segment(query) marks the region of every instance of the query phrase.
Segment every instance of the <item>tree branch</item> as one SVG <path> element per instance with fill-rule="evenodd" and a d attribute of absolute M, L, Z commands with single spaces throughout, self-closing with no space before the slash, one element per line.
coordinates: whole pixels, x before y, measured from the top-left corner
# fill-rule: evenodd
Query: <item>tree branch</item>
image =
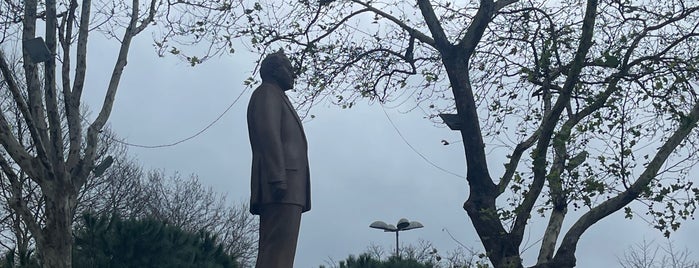
<path fill-rule="evenodd" d="M 353 17 L 362 13 L 367 12 L 382 12 L 372 7 L 371 8 L 367 8 L 361 9 L 350 14 L 344 17 L 336 24 L 330 28 L 323 34 L 319 36 L 308 42 L 308 44 L 313 44 L 321 40 L 331 34 L 343 24 Z M 269 43 L 273 42 L 275 40 L 271 40 Z M 403 22 L 397 21 L 401 24 Z M 306 31 L 308 32 L 308 27 Z"/>
<path fill-rule="evenodd" d="M 660 169 L 671 154 L 691 132 L 696 126 L 699 119 L 699 101 L 693 107 L 689 115 L 680 122 L 680 125 L 670 137 L 664 143 L 639 177 L 628 189 L 618 195 L 603 202 L 580 217 L 565 235 L 554 259 L 557 265 L 563 265 L 574 264 L 575 260 L 574 255 L 578 242 L 582 234 L 591 226 L 603 218 L 619 210 L 637 198 L 656 176 Z M 569 263 L 571 259 L 573 263 Z"/>
<path fill-rule="evenodd" d="M 529 138 L 522 142 L 517 145 L 513 151 L 509 163 L 505 164 L 505 172 L 502 178 L 498 184 L 498 195 L 502 194 L 506 189 L 512 179 L 522 155 L 525 151 L 533 146 L 539 137 L 540 131 L 538 130 L 529 137 Z"/>
<path fill-rule="evenodd" d="M 78 27 L 78 40 L 76 55 L 76 64 L 74 82 L 72 89 L 73 98 L 73 103 L 79 104 L 80 102 L 85 80 L 86 70 L 87 45 L 88 41 L 91 6 L 91 0 L 83 0 L 80 15 L 80 23 Z"/>
<path fill-rule="evenodd" d="M 130 21 L 129 25 L 125 30 L 117 60 L 114 67 L 107 90 L 102 108 L 97 117 L 88 128 L 87 137 L 87 143 L 83 160 L 80 168 L 76 170 L 74 187 L 78 190 L 84 183 L 90 171 L 94 165 L 95 158 L 98 140 L 98 134 L 106 123 L 111 113 L 116 94 L 124 68 L 127 64 L 127 60 L 130 46 L 132 39 L 135 35 L 139 14 L 139 0 L 133 0 Z"/>
<path fill-rule="evenodd" d="M 46 153 L 48 150 L 45 143 L 49 141 L 45 118 L 44 109 L 42 100 L 41 87 L 39 78 L 37 65 L 32 60 L 27 49 L 23 49 L 23 65 L 25 72 L 28 100 L 28 104 L 30 116 L 26 117 L 27 121 L 31 121 L 34 126 L 34 131 L 30 127 L 30 132 L 39 156 L 45 158 L 49 155 Z M 23 32 L 22 35 L 23 40 L 28 40 L 35 37 L 37 14 L 37 0 L 26 0 L 24 7 Z M 43 159 L 46 163 L 48 164 L 48 159 Z M 50 164 L 46 167 L 50 167 Z"/>
<path fill-rule="evenodd" d="M 485 30 L 495 14 L 503 8 L 518 1 L 519 0 L 500 0 L 496 2 L 492 0 L 481 0 L 480 5 L 476 14 L 472 20 L 472 22 L 467 29 L 466 33 L 462 39 L 458 42 L 457 47 L 467 53 L 465 54 L 471 54 L 476 48 Z"/>
<path fill-rule="evenodd" d="M 550 218 L 543 237 L 538 259 L 539 263 L 550 260 L 552 258 L 560 231 L 567 212 L 567 202 L 565 193 L 563 191 L 561 175 L 563 174 L 565 167 L 565 161 L 569 157 L 566 145 L 566 141 L 570 139 L 570 134 L 572 129 L 575 124 L 570 121 L 562 126 L 560 131 L 555 136 L 553 144 L 554 154 L 554 159 L 549 174 L 546 175 L 550 191 L 550 197 L 552 204 L 552 209 Z"/>
<path fill-rule="evenodd" d="M 65 180 L 64 173 L 60 170 L 65 170 L 64 150 L 63 141 L 63 131 L 58 106 L 58 99 L 56 85 L 56 60 L 54 55 L 56 55 L 56 35 L 57 27 L 56 0 L 46 0 L 46 44 L 52 56 L 44 64 L 44 87 L 45 107 L 49 124 L 48 132 L 50 133 L 49 148 L 51 164 L 58 170 L 52 170 L 57 179 Z"/>
<path fill-rule="evenodd" d="M 435 41 L 433 46 L 437 48 L 438 50 L 442 50 L 452 45 L 449 41 L 439 20 L 435 14 L 433 7 L 429 0 L 417 0 L 417 3 L 421 11 L 423 17 Z"/>
<path fill-rule="evenodd" d="M 363 59 L 374 53 L 383 53 L 387 54 L 392 55 L 401 59 L 408 63 L 411 63 L 410 59 L 407 58 L 402 54 L 389 49 L 381 48 L 375 48 L 363 52 L 359 54 L 351 60 L 345 63 L 334 72 L 333 73 L 337 75 L 344 73 L 346 69 Z M 415 71 L 413 65 L 413 72 Z"/>
<path fill-rule="evenodd" d="M 550 113 L 544 116 L 544 120 L 541 126 L 542 132 L 538 143 L 533 155 L 533 168 L 534 178 L 530 190 L 520 206 L 517 215 L 512 233 L 520 242 L 524 234 L 524 230 L 531 213 L 532 209 L 542 190 L 546 179 L 546 157 L 549 145 L 553 136 L 555 127 L 560 119 L 562 113 L 570 100 L 573 87 L 577 82 L 584 65 L 585 59 L 589 50 L 592 45 L 592 40 L 597 11 L 598 0 L 588 0 L 582 26 L 581 40 L 572 63 L 571 68 L 560 95 Z"/>
<path fill-rule="evenodd" d="M 68 128 L 69 142 L 68 156 L 65 167 L 69 170 L 73 168 L 79 160 L 80 150 L 82 143 L 82 126 L 80 120 L 80 97 L 75 97 L 76 94 L 80 94 L 73 88 L 71 91 L 71 82 L 70 78 L 71 70 L 71 63 L 70 50 L 72 42 L 73 29 L 76 17 L 76 10 L 78 5 L 77 0 L 71 0 L 66 21 L 64 24 L 63 39 L 61 41 L 63 49 L 62 76 L 63 86 L 62 91 Z M 78 43 L 77 56 L 78 66 L 76 66 L 75 82 L 73 86 L 81 79 L 80 83 L 84 83 L 85 75 L 85 43 L 82 48 Z M 81 13 L 81 17 L 89 16 L 89 3 L 88 5 L 88 14 Z M 79 34 L 83 34 L 82 33 L 79 27 Z M 79 70 L 82 66 L 83 70 Z"/>
<path fill-rule="evenodd" d="M 37 180 L 43 180 L 38 174 L 44 174 L 33 168 L 32 157 L 19 142 L 17 138 L 12 135 L 12 131 L 9 123 L 6 119 L 3 112 L 0 112 L 0 142 L 8 153 L 18 165 L 29 171 L 33 178 Z M 15 102 L 27 124 L 31 134 L 35 141 L 37 140 L 41 141 L 36 127 L 33 120 L 28 106 L 22 97 L 17 83 L 5 57 L 4 52 L 0 49 L 0 70 L 8 87 L 11 92 Z M 45 154 L 40 158 L 46 168 L 50 166 L 46 157 L 45 151 L 41 151 L 43 147 L 37 147 L 38 152 Z"/>
<path fill-rule="evenodd" d="M 497 12 L 507 6 L 515 3 L 519 1 L 517 0 L 499 0 L 495 2 L 495 12 Z"/>
<path fill-rule="evenodd" d="M 422 42 L 436 48 L 436 43 L 434 39 L 415 29 L 409 26 L 400 20 L 391 15 L 376 8 L 366 3 L 357 0 L 353 0 L 353 2 L 357 3 L 365 7 L 371 11 L 389 20 L 394 23 L 398 26 L 406 31 L 412 36 L 416 38 Z M 421 0 L 417 2 L 425 1 L 425 0 Z"/>
<path fill-rule="evenodd" d="M 677 41 L 671 43 L 665 48 L 663 50 L 652 57 L 645 57 L 634 60 L 630 62 L 630 57 L 637 47 L 642 38 L 651 30 L 657 30 L 670 23 L 664 23 L 652 26 L 647 28 L 632 42 L 625 54 L 621 66 L 621 70 L 617 73 L 612 75 L 606 90 L 598 95 L 594 102 L 593 102 L 567 121 L 563 127 L 570 129 L 581 120 L 596 111 L 604 105 L 609 97 L 615 92 L 619 90 L 617 86 L 619 81 L 628 74 L 630 68 L 639 64 L 646 60 L 652 60 L 668 52 L 673 47 L 677 45 Z M 553 247 L 555 247 L 555 240 L 553 245 L 548 245 L 549 248 L 546 251 L 546 255 L 543 254 L 544 250 L 544 246 L 542 243 L 542 253 L 540 254 L 538 264 L 543 264 L 550 260 L 552 256 Z M 679 40 L 685 40 L 693 34 L 688 34 L 677 39 Z M 686 17 L 687 13 L 682 15 L 674 18 Z"/>
<path fill-rule="evenodd" d="M 466 51 L 467 54 L 471 54 L 475 49 L 481 38 L 485 30 L 492 19 L 493 15 L 495 11 L 495 3 L 491 0 L 481 0 L 478 10 L 471 23 L 468 27 L 466 32 L 463 38 L 458 42 L 457 46 L 462 50 Z"/>
<path fill-rule="evenodd" d="M 44 238 L 41 232 L 41 229 L 39 225 L 34 219 L 25 202 L 22 202 L 21 186 L 21 182 L 7 160 L 0 154 L 0 168 L 8 179 L 11 185 L 11 197 L 8 201 L 9 205 L 21 218 L 37 241 L 37 243 L 43 243 Z"/>
<path fill-rule="evenodd" d="M 670 18 L 658 24 L 646 27 L 635 37 L 630 46 L 632 52 L 648 34 L 653 31 L 659 30 L 668 25 L 670 25 L 684 19 L 693 13 L 699 11 L 699 7 L 693 7 L 693 8 L 685 10 L 678 16 Z M 673 42 L 673 44 L 656 55 L 660 55 L 666 53 L 670 48 L 675 46 L 678 42 Z M 635 60 L 628 64 L 632 65 L 636 64 L 644 60 L 648 59 L 648 57 L 644 57 Z M 628 63 L 630 58 L 633 54 L 628 52 L 624 57 L 624 62 Z"/>
<path fill-rule="evenodd" d="M 41 86 L 39 82 L 38 69 L 35 63 L 33 63 L 27 50 L 23 48 L 23 67 L 25 71 L 25 75 L 28 97 L 27 107 L 26 111 L 20 107 L 30 131 L 30 135 L 34 143 L 38 156 L 47 169 L 50 169 L 51 165 L 47 157 L 47 148 L 45 142 L 48 142 L 48 136 L 44 119 L 45 117 L 40 90 Z M 22 37 L 24 41 L 35 37 L 37 10 L 37 0 L 26 0 L 24 6 L 23 30 Z M 24 98 L 19 92 L 19 88 L 15 86 L 16 92 L 13 92 L 13 96 L 18 105 L 25 103 Z M 4 64 L 7 64 L 6 59 L 4 59 Z"/>
<path fill-rule="evenodd" d="M 630 57 L 637 47 L 641 39 L 649 32 L 645 31 L 635 39 L 624 55 L 620 71 L 612 75 L 606 90 L 598 95 L 593 102 L 565 122 L 561 129 L 569 131 L 583 119 L 599 109 L 605 104 L 610 96 L 615 92 L 620 90 L 617 85 L 620 80 L 628 74 L 630 68 L 639 64 L 644 61 L 641 58 L 629 63 Z M 538 262 L 537 264 L 541 264 L 551 260 L 555 249 L 556 239 L 553 234 L 549 236 L 549 229 L 556 230 L 555 234 L 557 237 L 562 222 L 557 221 L 557 217 L 553 209 L 551 219 L 543 240 Z M 678 42 L 673 42 L 655 56 L 659 56 L 668 52 L 670 48 L 676 46 Z M 652 28 L 656 30 L 669 23 L 662 24 L 646 28 L 646 30 Z M 690 34 L 677 39 L 680 40 L 686 40 Z M 549 174 L 551 181 L 557 174 Z M 552 189 L 552 193 L 561 190 L 559 189 Z M 645 57 L 644 60 L 649 60 L 654 59 Z M 550 181 L 550 186 L 556 184 Z M 560 175 L 560 171 L 556 173 Z"/>
<path fill-rule="evenodd" d="M 156 12 L 156 0 L 151 0 L 149 7 L 148 16 L 143 20 L 142 20 L 140 25 L 136 26 L 134 32 L 133 31 L 133 36 L 137 35 L 141 32 L 146 28 L 147 28 L 149 24 L 153 22 Z"/>

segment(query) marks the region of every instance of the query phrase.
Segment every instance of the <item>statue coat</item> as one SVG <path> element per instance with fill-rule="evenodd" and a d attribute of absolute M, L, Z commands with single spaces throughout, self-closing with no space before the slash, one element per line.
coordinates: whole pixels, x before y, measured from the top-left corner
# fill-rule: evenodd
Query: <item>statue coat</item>
<path fill-rule="evenodd" d="M 303 213 L 310 210 L 310 175 L 307 148 L 307 142 L 301 121 L 293 106 L 281 88 L 275 84 L 263 82 L 253 93 L 249 103 L 247 116 L 249 135 L 252 151 L 251 193 L 250 210 L 252 214 L 259 215 L 261 205 L 279 203 L 300 205 Z M 279 200 L 275 200 L 271 184 L 282 181 L 286 182 L 287 188 L 286 194 Z"/>

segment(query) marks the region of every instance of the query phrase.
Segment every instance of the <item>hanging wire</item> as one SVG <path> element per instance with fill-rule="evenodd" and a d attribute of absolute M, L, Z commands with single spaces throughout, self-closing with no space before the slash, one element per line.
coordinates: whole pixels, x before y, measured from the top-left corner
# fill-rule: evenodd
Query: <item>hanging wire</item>
<path fill-rule="evenodd" d="M 180 140 L 171 143 L 156 145 L 146 145 L 131 143 L 113 137 L 109 135 L 105 135 L 106 138 L 110 140 L 127 146 L 134 147 L 149 149 L 163 148 L 168 147 L 172 147 L 195 138 L 205 132 L 218 122 L 223 116 L 229 112 L 234 105 L 238 102 L 245 92 L 246 91 L 242 91 L 226 109 L 217 117 L 210 123 L 202 129 L 196 133 L 190 136 Z"/>
<path fill-rule="evenodd" d="M 397 133 L 410 149 L 413 151 L 429 164 L 438 169 L 441 171 L 459 178 L 464 178 L 464 176 L 460 175 L 459 174 L 446 169 L 438 165 L 432 161 L 423 154 L 420 152 L 411 144 L 409 142 L 404 136 L 398 128 L 387 112 L 383 105 L 381 105 L 382 110 L 391 125 Z"/>

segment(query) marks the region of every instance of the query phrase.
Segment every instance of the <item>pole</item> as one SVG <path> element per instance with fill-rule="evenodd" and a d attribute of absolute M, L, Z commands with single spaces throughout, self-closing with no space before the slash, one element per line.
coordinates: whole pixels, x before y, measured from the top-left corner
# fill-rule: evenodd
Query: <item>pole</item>
<path fill-rule="evenodd" d="M 399 230 L 395 231 L 396 235 L 396 256 L 399 260 L 400 259 L 399 246 L 399 231 L 397 231 Z"/>

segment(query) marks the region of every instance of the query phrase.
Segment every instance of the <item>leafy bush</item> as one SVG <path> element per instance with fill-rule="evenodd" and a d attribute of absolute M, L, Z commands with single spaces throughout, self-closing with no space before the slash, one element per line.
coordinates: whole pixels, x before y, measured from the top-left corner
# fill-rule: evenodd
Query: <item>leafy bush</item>
<path fill-rule="evenodd" d="M 339 268 L 434 268 L 434 265 L 429 262 L 425 263 L 421 263 L 414 259 L 404 259 L 393 257 L 388 258 L 387 260 L 383 260 L 377 259 L 366 253 L 364 253 L 356 257 L 352 254 L 345 260 L 339 262 Z M 321 268 L 325 268 L 322 265 Z"/>
<path fill-rule="evenodd" d="M 163 222 L 151 219 L 123 219 L 117 215 L 112 216 L 84 214 L 82 218 L 84 225 L 74 232 L 75 244 L 73 252 L 73 267 L 102 267 L 106 268 L 113 267 L 125 268 L 134 267 L 176 267 L 231 268 L 237 267 L 233 257 L 226 254 L 214 235 L 202 230 L 197 232 L 189 232 Z"/>

